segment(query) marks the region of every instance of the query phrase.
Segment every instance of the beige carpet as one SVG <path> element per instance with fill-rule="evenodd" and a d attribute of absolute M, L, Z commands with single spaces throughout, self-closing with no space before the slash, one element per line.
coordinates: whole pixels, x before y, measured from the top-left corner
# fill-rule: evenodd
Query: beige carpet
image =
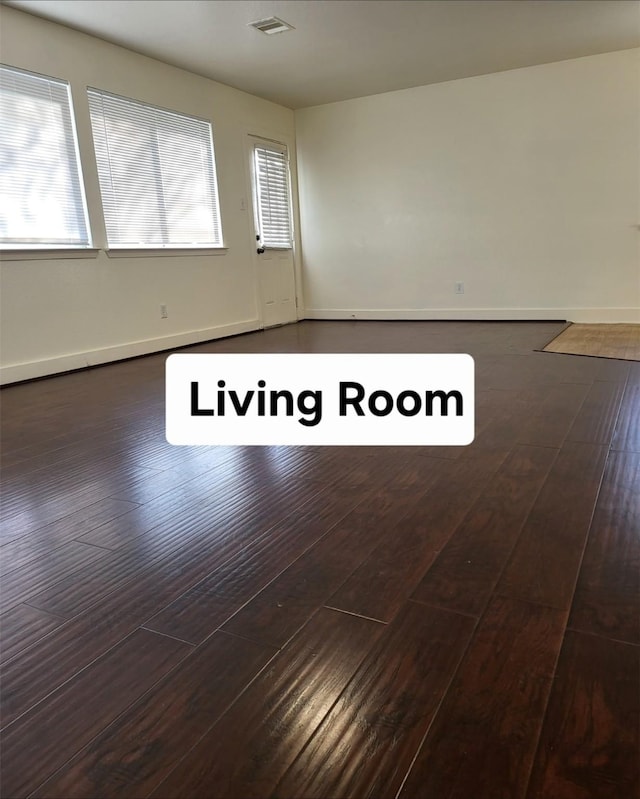
<path fill-rule="evenodd" d="M 544 347 L 542 351 L 549 352 L 640 361 L 640 324 L 572 324 Z"/>

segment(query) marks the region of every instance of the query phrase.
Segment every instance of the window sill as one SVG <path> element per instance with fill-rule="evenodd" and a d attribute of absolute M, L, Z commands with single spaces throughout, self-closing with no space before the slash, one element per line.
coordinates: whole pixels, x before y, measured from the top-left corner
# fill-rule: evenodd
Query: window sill
<path fill-rule="evenodd" d="M 99 253 L 99 249 L 95 248 L 36 248 L 32 249 L 0 249 L 0 260 L 7 261 L 41 260 L 64 259 L 95 259 Z"/>
<path fill-rule="evenodd" d="M 174 248 L 115 248 L 104 250 L 109 258 L 133 258 L 156 257 L 160 256 L 167 257 L 201 256 L 218 255 L 226 255 L 228 247 L 204 248 L 183 248 L 178 247 Z"/>
<path fill-rule="evenodd" d="M 52 260 L 57 259 L 96 259 L 100 251 L 99 248 L 35 248 L 31 249 L 0 249 L 0 261 Z M 109 258 L 129 258 L 170 257 L 226 255 L 228 251 L 227 246 L 217 248 L 129 248 L 105 249 L 104 251 Z"/>

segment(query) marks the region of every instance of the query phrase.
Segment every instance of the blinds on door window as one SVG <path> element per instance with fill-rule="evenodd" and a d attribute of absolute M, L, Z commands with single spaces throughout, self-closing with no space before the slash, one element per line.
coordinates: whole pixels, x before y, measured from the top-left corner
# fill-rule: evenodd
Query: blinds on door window
<path fill-rule="evenodd" d="M 209 121 L 184 115 L 89 88 L 88 93 L 94 141 L 108 242 L 111 248 L 176 248 L 221 247 L 223 243 L 219 207 L 212 130 Z"/>
<path fill-rule="evenodd" d="M 268 248 L 291 249 L 292 245 L 288 160 L 286 150 L 257 145 L 254 149 L 254 158 L 256 205 L 261 246 Z"/>
<path fill-rule="evenodd" d="M 7 248 L 81 248 L 90 246 L 90 237 L 71 101 L 69 83 L 5 66 L 0 66 L 0 246 Z"/>

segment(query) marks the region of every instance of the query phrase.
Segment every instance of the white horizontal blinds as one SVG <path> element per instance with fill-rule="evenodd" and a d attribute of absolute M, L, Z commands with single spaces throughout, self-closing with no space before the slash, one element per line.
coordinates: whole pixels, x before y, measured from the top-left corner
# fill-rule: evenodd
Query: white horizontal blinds
<path fill-rule="evenodd" d="M 209 122 L 158 108 L 89 88 L 88 93 L 94 141 L 108 242 L 110 247 L 222 247 L 222 237 L 211 126 Z"/>
<path fill-rule="evenodd" d="M 254 149 L 256 189 L 256 196 L 260 241 L 263 247 L 291 249 L 292 245 L 288 159 L 286 149 L 266 146 L 256 145 Z"/>
<path fill-rule="evenodd" d="M 86 247 L 91 244 L 68 83 L 5 66 L 0 66 L 0 246 L 9 248 L 58 247 Z"/>

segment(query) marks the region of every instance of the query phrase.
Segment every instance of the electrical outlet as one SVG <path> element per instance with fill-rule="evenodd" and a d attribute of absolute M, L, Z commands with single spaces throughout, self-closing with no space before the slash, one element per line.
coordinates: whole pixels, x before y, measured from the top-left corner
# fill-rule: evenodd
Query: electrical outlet
<path fill-rule="evenodd" d="M 160 314 L 162 319 L 168 318 L 168 309 L 166 304 L 161 304 L 160 307 Z"/>
<path fill-rule="evenodd" d="M 462 282 L 456 282 L 455 285 L 455 293 L 458 294 L 464 294 L 464 283 Z"/>

